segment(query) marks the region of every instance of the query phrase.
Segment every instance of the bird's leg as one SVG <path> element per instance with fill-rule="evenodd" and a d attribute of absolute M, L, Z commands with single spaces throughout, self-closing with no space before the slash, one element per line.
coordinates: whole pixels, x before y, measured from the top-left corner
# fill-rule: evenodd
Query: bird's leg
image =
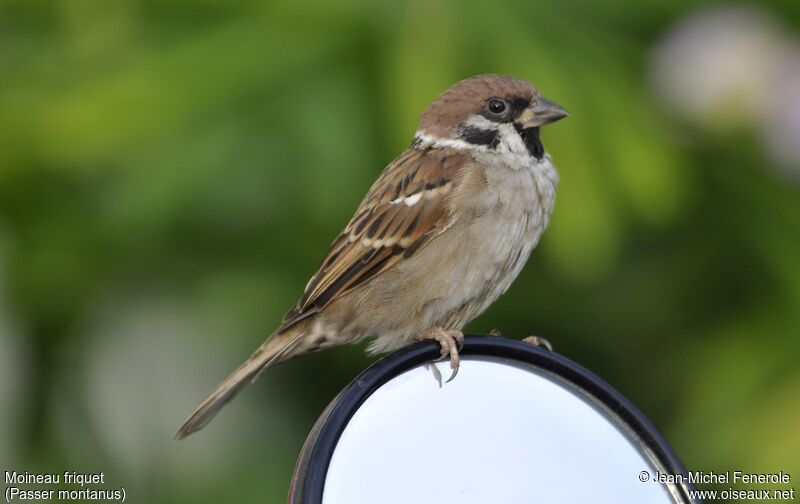
<path fill-rule="evenodd" d="M 542 337 L 536 336 L 528 336 L 521 341 L 537 346 L 543 347 L 552 352 L 553 348 L 552 344 L 546 339 Z"/>
<path fill-rule="evenodd" d="M 459 347 L 463 345 L 464 337 L 462 331 L 450 330 L 446 330 L 440 327 L 433 327 L 418 337 L 419 340 L 433 339 L 441 344 L 441 356 L 444 358 L 449 356 L 450 360 L 450 366 L 452 370 L 451 375 L 445 383 L 452 381 L 457 374 L 459 367 L 460 360 L 458 352 Z"/>

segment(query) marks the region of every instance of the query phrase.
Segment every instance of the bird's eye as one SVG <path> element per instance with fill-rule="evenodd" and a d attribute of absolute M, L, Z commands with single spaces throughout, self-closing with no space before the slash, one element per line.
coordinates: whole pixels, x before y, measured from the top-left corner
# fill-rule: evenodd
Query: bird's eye
<path fill-rule="evenodd" d="M 508 107 L 505 101 L 497 98 L 494 98 L 489 100 L 487 107 L 492 114 L 499 115 L 506 111 Z"/>

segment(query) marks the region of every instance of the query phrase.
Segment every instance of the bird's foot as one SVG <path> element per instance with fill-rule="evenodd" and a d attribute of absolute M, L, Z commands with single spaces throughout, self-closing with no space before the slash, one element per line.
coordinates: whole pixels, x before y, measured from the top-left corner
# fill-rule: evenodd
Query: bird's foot
<path fill-rule="evenodd" d="M 521 341 L 540 347 L 543 347 L 552 352 L 553 348 L 552 344 L 546 339 L 542 337 L 536 336 L 528 336 Z"/>
<path fill-rule="evenodd" d="M 489 333 L 488 332 L 489 336 L 501 337 L 502 336 L 500 331 L 498 328 L 494 328 L 496 329 L 492 329 Z"/>
<path fill-rule="evenodd" d="M 460 360 L 458 352 L 464 341 L 464 336 L 461 331 L 451 330 L 446 330 L 440 327 L 434 327 L 421 335 L 418 339 L 423 340 L 432 339 L 440 343 L 441 347 L 441 358 L 450 357 L 451 376 L 444 382 L 447 383 L 453 380 L 458 372 Z M 438 374 L 438 369 L 434 367 L 434 375 Z M 437 379 L 441 384 L 441 374 Z"/>

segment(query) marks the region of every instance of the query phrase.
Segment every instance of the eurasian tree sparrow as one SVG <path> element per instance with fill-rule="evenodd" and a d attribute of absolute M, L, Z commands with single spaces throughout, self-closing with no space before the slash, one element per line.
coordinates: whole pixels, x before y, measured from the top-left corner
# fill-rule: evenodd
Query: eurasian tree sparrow
<path fill-rule="evenodd" d="M 205 426 L 227 401 L 272 365 L 303 354 L 373 337 L 369 352 L 387 352 L 424 338 L 439 341 L 443 356 L 449 356 L 454 377 L 459 365 L 458 346 L 463 340 L 462 328 L 485 310 L 507 289 L 518 274 L 547 226 L 553 208 L 558 175 L 540 139 L 540 127 L 567 116 L 566 110 L 542 97 L 528 82 L 505 76 L 480 75 L 459 82 L 439 96 L 421 115 L 420 125 L 409 148 L 384 169 L 341 234 L 336 238 L 298 303 L 286 315 L 281 326 L 254 353 L 204 400 L 175 435 L 178 440 Z"/>

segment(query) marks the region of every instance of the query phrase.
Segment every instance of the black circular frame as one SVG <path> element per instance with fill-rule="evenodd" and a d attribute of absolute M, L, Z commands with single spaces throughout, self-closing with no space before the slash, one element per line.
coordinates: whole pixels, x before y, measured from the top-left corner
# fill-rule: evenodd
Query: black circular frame
<path fill-rule="evenodd" d="M 424 341 L 408 346 L 384 357 L 369 367 L 340 392 L 318 419 L 308 436 L 297 462 L 289 495 L 289 504 L 321 504 L 327 472 L 334 451 L 341 435 L 356 411 L 373 392 L 392 379 L 406 371 L 440 357 L 440 345 L 432 341 Z M 652 423 L 624 396 L 588 369 L 560 355 L 527 343 L 496 336 L 468 335 L 460 352 L 462 356 L 476 355 L 508 359 L 530 365 L 550 374 L 556 375 L 559 379 L 579 391 L 616 416 L 651 453 L 654 460 L 670 474 L 685 475 L 684 481 L 688 481 L 688 473 L 674 452 Z M 701 502 L 689 496 L 694 486 L 683 484 L 674 487 L 680 502 L 692 504 Z"/>

